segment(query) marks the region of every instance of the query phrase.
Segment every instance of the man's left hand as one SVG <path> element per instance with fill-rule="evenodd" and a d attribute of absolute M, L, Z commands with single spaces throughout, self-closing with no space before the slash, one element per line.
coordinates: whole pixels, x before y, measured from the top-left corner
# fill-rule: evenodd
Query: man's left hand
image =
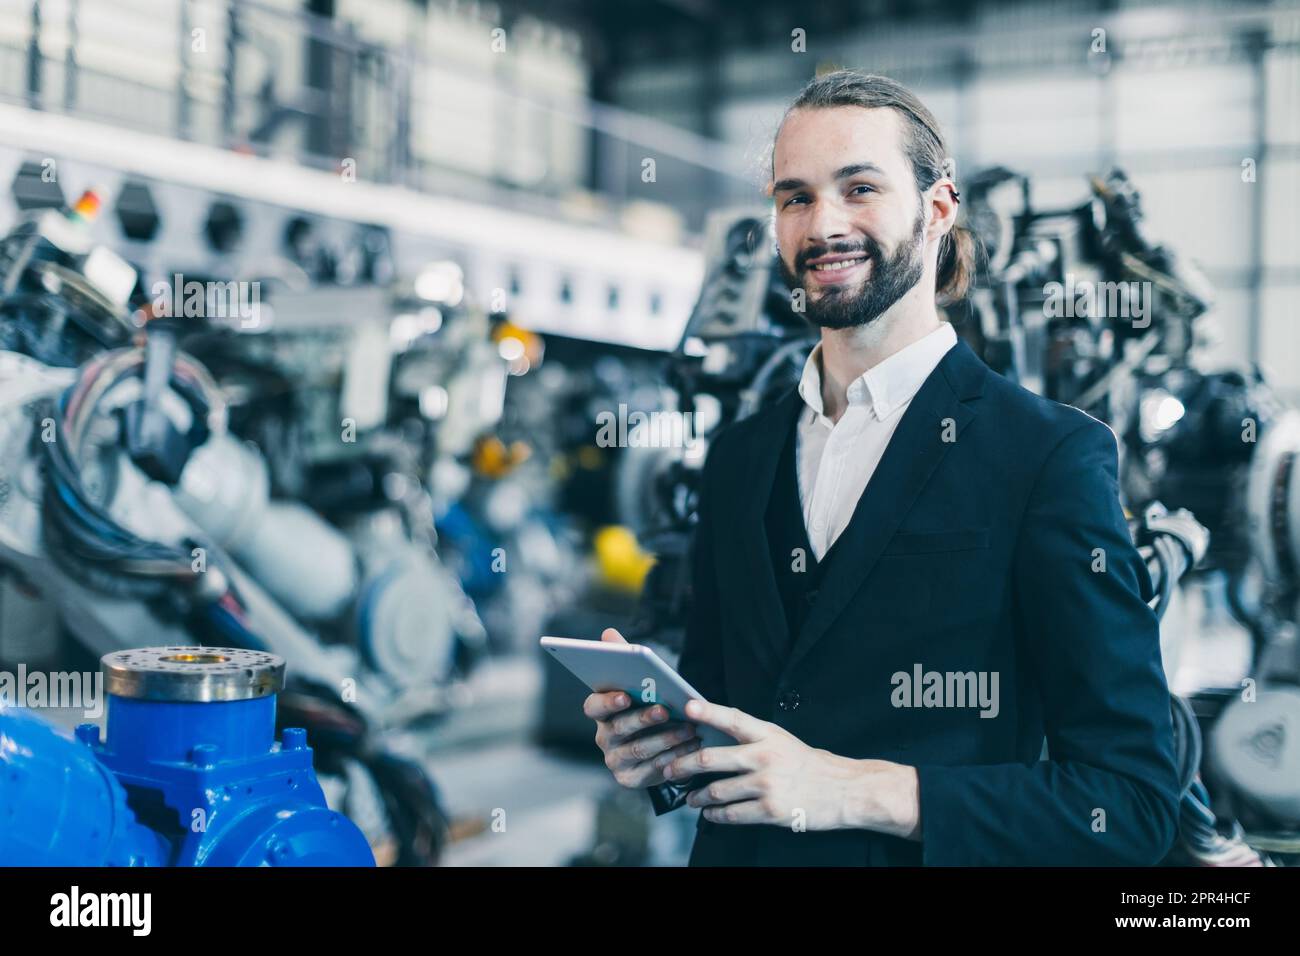
<path fill-rule="evenodd" d="M 663 772 L 667 779 L 683 780 L 699 773 L 733 772 L 739 775 L 713 782 L 691 793 L 687 803 L 703 809 L 704 818 L 722 824 L 769 824 L 809 830 L 864 828 L 912 839 L 919 838 L 919 801 L 916 771 L 911 767 L 882 760 L 855 760 L 808 746 L 783 728 L 734 708 L 692 700 L 685 709 L 688 719 L 717 728 L 738 741 L 736 746 L 704 748 L 675 759 Z"/>

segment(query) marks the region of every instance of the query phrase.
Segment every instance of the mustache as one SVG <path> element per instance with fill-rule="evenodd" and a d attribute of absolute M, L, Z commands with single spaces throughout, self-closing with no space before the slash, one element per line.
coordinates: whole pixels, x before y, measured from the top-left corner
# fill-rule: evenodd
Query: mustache
<path fill-rule="evenodd" d="M 865 255 L 869 261 L 878 261 L 880 257 L 880 249 L 876 243 L 868 239 L 862 245 L 838 244 L 831 246 L 814 248 L 800 254 L 796 260 L 796 267 L 798 271 L 803 272 L 808 268 L 808 262 L 813 259 L 828 255 L 842 255 L 860 253 Z"/>

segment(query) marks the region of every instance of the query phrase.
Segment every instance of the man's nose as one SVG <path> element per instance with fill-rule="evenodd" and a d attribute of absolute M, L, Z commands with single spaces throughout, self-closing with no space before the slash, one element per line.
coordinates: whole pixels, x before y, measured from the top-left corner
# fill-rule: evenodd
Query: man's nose
<path fill-rule="evenodd" d="M 808 223 L 807 240 L 821 244 L 849 237 L 852 232 L 852 222 L 845 205 L 834 198 L 822 198 L 815 205 Z"/>

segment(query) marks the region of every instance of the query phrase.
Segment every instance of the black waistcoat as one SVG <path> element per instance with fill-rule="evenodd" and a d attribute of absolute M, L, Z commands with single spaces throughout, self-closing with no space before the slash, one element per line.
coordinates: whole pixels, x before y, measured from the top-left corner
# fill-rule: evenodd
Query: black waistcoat
<path fill-rule="evenodd" d="M 829 561 L 833 559 L 835 548 L 829 549 L 820 562 L 816 559 L 809 541 L 798 488 L 797 459 L 798 425 L 806 410 L 801 409 L 785 442 L 765 515 L 765 528 L 771 561 L 785 618 L 786 632 L 785 652 L 789 654 L 816 598 L 822 577 Z"/>

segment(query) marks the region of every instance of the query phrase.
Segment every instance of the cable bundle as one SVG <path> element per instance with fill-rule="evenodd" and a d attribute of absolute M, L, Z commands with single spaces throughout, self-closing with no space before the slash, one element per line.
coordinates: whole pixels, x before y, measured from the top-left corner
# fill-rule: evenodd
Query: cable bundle
<path fill-rule="evenodd" d="M 1234 820 L 1227 835 L 1220 832 L 1207 790 L 1199 775 L 1203 746 L 1199 726 L 1190 705 L 1181 697 L 1171 694 L 1171 712 L 1173 720 L 1175 747 L 1181 786 L 1179 837 L 1184 849 L 1199 865 L 1219 867 L 1255 867 L 1276 865 L 1269 857 L 1250 846 L 1239 823 Z"/>
<path fill-rule="evenodd" d="M 105 397 L 124 381 L 141 373 L 146 358 L 144 349 L 130 348 L 105 353 L 86 364 L 72 387 L 47 405 L 43 415 L 54 421 L 53 441 L 42 442 L 47 467 L 42 514 L 42 529 L 47 550 L 55 562 L 73 578 L 113 597 L 160 603 L 183 613 L 202 603 L 205 619 L 227 640 L 242 646 L 260 647 L 261 642 L 247 631 L 242 607 L 218 561 L 222 556 L 214 545 L 187 539 L 176 545 L 146 539 L 125 527 L 87 493 L 81 478 L 90 425 Z M 219 428 L 224 428 L 224 403 L 215 383 L 202 367 L 184 355 L 176 355 L 170 386 Z M 203 565 L 196 568 L 193 551 L 201 546 L 207 555 Z"/>

